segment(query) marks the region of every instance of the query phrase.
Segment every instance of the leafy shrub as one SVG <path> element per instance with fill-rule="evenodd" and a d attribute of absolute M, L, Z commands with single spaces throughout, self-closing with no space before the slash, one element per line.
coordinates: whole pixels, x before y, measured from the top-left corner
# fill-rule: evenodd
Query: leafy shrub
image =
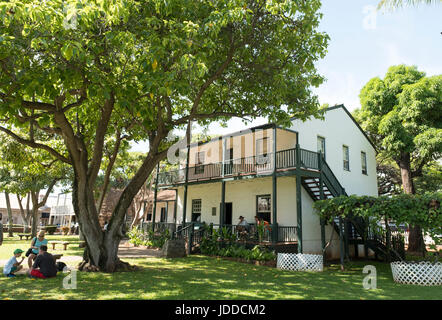
<path fill-rule="evenodd" d="M 229 257 L 240 258 L 248 260 L 269 261 L 277 259 L 275 253 L 263 247 L 256 245 L 253 249 L 249 250 L 233 241 L 233 237 L 229 235 L 227 231 L 223 230 L 224 228 L 219 231 L 213 230 L 213 233 L 207 236 L 203 237 L 200 248 L 202 254 L 213 255 L 224 257 Z M 220 235 L 221 234 L 228 239 L 226 240 L 221 240 Z"/>
<path fill-rule="evenodd" d="M 133 227 L 128 233 L 129 238 L 129 242 L 136 246 L 144 245 L 145 246 L 157 248 L 161 248 L 167 240 L 171 238 L 169 230 L 165 229 L 158 233 L 153 232 L 152 230 L 148 230 L 147 233 L 140 230 L 136 227 Z"/>

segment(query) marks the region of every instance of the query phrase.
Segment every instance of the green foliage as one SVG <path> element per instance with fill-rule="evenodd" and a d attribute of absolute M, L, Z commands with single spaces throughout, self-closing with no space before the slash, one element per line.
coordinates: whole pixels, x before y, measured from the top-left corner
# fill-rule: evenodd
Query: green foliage
<path fill-rule="evenodd" d="M 159 232 L 153 232 L 152 230 L 148 230 L 147 233 L 141 230 L 134 226 L 128 233 L 129 238 L 129 242 L 136 246 L 140 246 L 141 245 L 154 248 L 162 248 L 166 241 L 171 238 L 169 230 L 167 228 Z"/>
<path fill-rule="evenodd" d="M 44 227 L 45 231 L 50 235 L 53 235 L 55 232 L 57 228 L 57 226 L 53 225 L 48 225 Z"/>
<path fill-rule="evenodd" d="M 257 245 L 251 250 L 247 249 L 243 246 L 235 242 L 236 237 L 229 232 L 227 232 L 224 228 L 219 231 L 214 230 L 203 237 L 200 248 L 201 248 L 201 253 L 209 255 L 225 257 L 242 258 L 248 260 L 269 261 L 277 259 L 275 253 L 261 246 Z"/>
<path fill-rule="evenodd" d="M 57 180 L 62 180 L 66 178 L 68 174 L 68 168 L 58 161 L 54 161 L 50 156 L 40 150 L 36 150 L 22 145 L 6 135 L 0 132 L 0 144 L 2 147 L 0 151 L 0 190 L 23 196 L 30 192 L 38 192 L 49 187 L 52 181 Z"/>
<path fill-rule="evenodd" d="M 383 79 L 377 77 L 370 80 L 362 89 L 360 93 L 361 109 L 356 111 L 354 115 L 376 146 L 379 152 L 377 156 L 378 165 L 391 168 L 398 171 L 400 167 L 407 174 L 402 176 L 402 184 L 405 192 L 413 193 L 412 183 L 414 178 L 422 176 L 425 168 L 440 159 L 442 155 L 442 121 L 440 116 L 442 112 L 442 76 L 425 77 L 425 73 L 421 72 L 414 66 L 397 65 L 389 68 Z"/>

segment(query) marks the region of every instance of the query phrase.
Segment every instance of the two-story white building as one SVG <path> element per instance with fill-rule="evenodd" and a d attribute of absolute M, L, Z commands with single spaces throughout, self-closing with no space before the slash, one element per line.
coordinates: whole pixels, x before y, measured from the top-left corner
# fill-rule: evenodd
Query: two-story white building
<path fill-rule="evenodd" d="M 294 119 L 290 128 L 282 128 L 273 124 L 259 126 L 188 146 L 188 155 L 186 163 L 182 163 L 179 170 L 159 173 L 157 187 L 176 190 L 176 205 L 173 212 L 168 212 L 166 217 L 158 212 L 154 220 L 172 223 L 199 222 L 212 223 L 215 227 L 237 224 L 241 215 L 250 223 L 255 223 L 255 217 L 268 221 L 272 227 L 271 238 L 273 242 L 286 242 L 297 243 L 299 252 L 308 253 L 322 253 L 323 244 L 331 239 L 331 245 L 327 252 L 328 257 L 337 257 L 339 253 L 339 237 L 330 225 L 322 227 L 318 215 L 314 213 L 313 202 L 319 199 L 347 194 L 366 195 L 377 196 L 376 159 L 376 150 L 366 135 L 345 107 L 341 105 L 328 108 L 323 119 L 311 119 L 304 122 Z"/>

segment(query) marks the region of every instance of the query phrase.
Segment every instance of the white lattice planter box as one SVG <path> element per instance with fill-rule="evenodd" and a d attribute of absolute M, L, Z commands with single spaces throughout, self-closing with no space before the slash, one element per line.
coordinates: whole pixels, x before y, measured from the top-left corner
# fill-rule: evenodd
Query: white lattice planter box
<path fill-rule="evenodd" d="M 282 253 L 278 253 L 277 260 L 277 268 L 284 270 L 305 271 L 323 271 L 323 256 L 314 254 L 302 254 Z"/>
<path fill-rule="evenodd" d="M 404 262 L 398 261 L 391 263 L 391 267 L 394 281 L 398 283 L 405 284 L 411 284 L 425 286 L 437 286 L 442 285 L 442 263 L 438 262 L 434 263 L 426 261 L 418 262 Z"/>

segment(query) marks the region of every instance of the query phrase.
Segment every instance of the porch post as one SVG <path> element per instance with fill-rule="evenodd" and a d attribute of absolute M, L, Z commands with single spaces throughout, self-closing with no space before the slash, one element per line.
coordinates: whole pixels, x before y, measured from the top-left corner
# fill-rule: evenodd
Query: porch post
<path fill-rule="evenodd" d="M 298 252 L 301 253 L 303 252 L 302 233 L 302 211 L 301 188 L 301 175 L 300 170 L 301 164 L 300 151 L 300 147 L 298 143 L 296 145 L 296 200 L 297 216 L 298 244 Z"/>
<path fill-rule="evenodd" d="M 183 206 L 183 219 L 182 223 L 183 227 L 185 227 L 186 221 L 187 201 L 188 185 L 189 161 L 190 155 L 190 138 L 189 136 L 187 155 L 186 160 L 185 179 L 184 193 Z"/>
<path fill-rule="evenodd" d="M 225 205 L 225 181 L 222 181 L 221 196 L 221 201 L 220 216 L 219 220 L 220 228 L 222 228 L 224 223 Z"/>
<path fill-rule="evenodd" d="M 341 269 L 343 272 L 344 268 L 344 233 L 343 235 L 345 227 L 343 224 L 343 220 L 340 216 L 339 218 L 339 227 L 340 249 L 340 257 Z"/>
<path fill-rule="evenodd" d="M 272 235 L 272 240 L 275 244 L 278 240 L 278 233 L 277 210 L 277 182 L 276 169 L 277 171 L 276 165 L 277 137 L 277 132 L 276 125 L 274 125 L 273 132 L 273 163 L 272 186 L 272 198 L 273 196 L 272 207 L 273 218 L 272 220 L 273 224 Z"/>
<path fill-rule="evenodd" d="M 319 182 L 320 200 L 324 200 L 325 199 L 324 195 L 323 184 L 322 162 L 322 156 L 321 152 L 318 152 L 318 165 L 320 173 L 319 180 Z M 320 218 L 321 234 L 321 240 L 323 255 L 323 261 L 325 261 L 325 248 L 326 244 L 325 239 L 325 222 L 323 218 Z"/>
<path fill-rule="evenodd" d="M 176 226 L 177 218 L 177 203 L 178 193 L 178 189 L 175 189 L 175 193 L 174 208 L 174 223 Z"/>
<path fill-rule="evenodd" d="M 154 195 L 154 203 L 152 217 L 152 231 L 155 231 L 155 221 L 156 217 L 157 199 L 157 188 L 158 182 L 159 166 L 159 162 L 157 165 L 157 169 L 155 182 Z"/>

